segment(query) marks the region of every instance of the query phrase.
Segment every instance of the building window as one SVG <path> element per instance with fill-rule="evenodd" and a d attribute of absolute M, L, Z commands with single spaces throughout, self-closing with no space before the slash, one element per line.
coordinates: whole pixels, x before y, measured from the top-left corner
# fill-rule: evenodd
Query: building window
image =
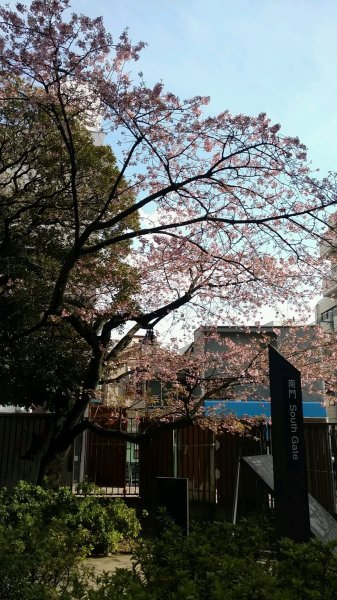
<path fill-rule="evenodd" d="M 333 311 L 329 310 L 321 314 L 321 321 L 328 322 L 332 322 L 332 312 Z"/>

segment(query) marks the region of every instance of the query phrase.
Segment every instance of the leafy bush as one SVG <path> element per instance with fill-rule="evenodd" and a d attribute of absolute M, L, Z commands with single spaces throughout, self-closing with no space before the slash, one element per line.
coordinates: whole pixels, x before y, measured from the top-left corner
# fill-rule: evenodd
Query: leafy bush
<path fill-rule="evenodd" d="M 134 510 L 128 508 L 122 500 L 101 499 L 91 495 L 78 498 L 68 489 L 61 489 L 56 493 L 21 481 L 11 493 L 4 489 L 0 491 L 0 600 L 28 600 L 66 598 L 66 590 L 83 577 L 78 570 L 80 561 L 87 555 L 94 552 L 108 553 L 116 551 L 121 540 L 134 538 L 139 534 L 140 526 Z"/>
<path fill-rule="evenodd" d="M 236 526 L 223 522 L 195 525 L 191 530 L 190 536 L 186 538 L 180 530 L 174 526 L 164 531 L 160 538 L 148 542 L 139 547 L 135 559 L 143 574 L 149 591 L 157 593 L 159 598 L 183 598 L 213 600 L 241 598 L 235 595 L 240 587 L 246 584 L 247 579 L 255 575 L 256 582 L 263 580 L 268 589 L 269 599 L 272 586 L 271 577 L 268 573 L 267 565 L 275 554 L 271 524 L 266 520 L 260 520 L 258 524 L 253 521 L 244 521 Z M 265 598 L 262 594 L 257 598 Z"/>
<path fill-rule="evenodd" d="M 273 571 L 276 578 L 280 580 L 286 589 L 292 590 L 293 596 L 296 600 L 336 600 L 337 596 L 337 581 L 336 574 L 337 560 L 336 556 L 337 542 L 323 544 L 314 538 L 309 544 L 296 544 L 289 540 L 282 540 L 280 547 L 280 560 L 275 563 Z"/>
<path fill-rule="evenodd" d="M 34 520 L 28 529 L 21 524 L 17 527 L 11 528 L 0 526 L 0 600 L 8 600 L 53 599 L 59 597 L 58 592 L 67 587 L 70 578 L 75 571 L 84 552 L 81 553 L 81 543 L 85 548 L 86 540 L 84 532 L 79 531 L 75 535 L 69 535 L 67 528 L 54 527 L 46 528 L 39 520 Z"/>
<path fill-rule="evenodd" d="M 127 507 L 122 499 L 112 499 L 92 495 L 93 487 L 86 488 L 85 493 L 82 497 L 77 497 L 67 488 L 62 488 L 56 492 L 44 489 L 21 481 L 13 491 L 9 493 L 6 489 L 0 490 L 0 523 L 9 528 L 30 529 L 37 526 L 64 531 L 76 541 L 79 534 L 78 547 L 86 552 L 105 554 L 116 552 L 119 542 L 135 539 L 140 533 L 140 524 L 136 516 L 135 510 Z"/>
<path fill-rule="evenodd" d="M 0 506 L 0 543 L 4 551 L 0 556 L 0 600 L 136 600 L 337 600 L 336 555 L 337 544 L 323 544 L 315 540 L 300 544 L 287 540 L 276 541 L 273 526 L 269 518 L 261 517 L 242 521 L 234 526 L 225 522 L 193 524 L 189 538 L 185 536 L 174 524 L 165 528 L 159 537 L 138 543 L 134 556 L 132 570 L 120 569 L 113 573 L 97 576 L 78 567 L 78 557 L 101 538 L 94 539 L 91 528 L 95 526 L 104 534 L 107 530 L 99 512 L 97 499 L 87 494 L 80 502 L 66 490 L 62 490 L 54 497 L 46 498 L 39 488 L 30 491 L 27 486 L 20 484 L 10 499 L 4 492 Z M 110 503 L 105 499 L 102 504 L 120 535 L 138 534 L 139 526 L 122 502 Z M 115 543 L 107 539 L 106 543 Z"/>
<path fill-rule="evenodd" d="M 82 595 L 75 595 L 76 600 L 117 600 L 121 597 L 127 600 L 137 599 L 160 600 L 337 600 L 337 580 L 335 574 L 337 565 L 335 553 L 337 544 L 325 545 L 315 540 L 300 544 L 287 540 L 276 542 L 271 524 L 267 519 L 262 518 L 257 521 L 243 521 L 235 526 L 222 522 L 194 526 L 188 539 L 175 526 L 165 530 L 159 538 L 141 543 L 135 554 L 133 572 L 121 571 L 97 579 L 95 588 L 87 588 Z"/>

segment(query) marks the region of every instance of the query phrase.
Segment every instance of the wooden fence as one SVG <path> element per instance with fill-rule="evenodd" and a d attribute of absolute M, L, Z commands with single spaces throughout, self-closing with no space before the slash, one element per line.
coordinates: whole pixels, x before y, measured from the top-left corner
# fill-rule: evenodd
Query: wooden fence
<path fill-rule="evenodd" d="M 308 479 L 308 485 L 309 491 L 316 500 L 327 510 L 332 513 L 336 513 L 336 481 L 334 469 L 336 441 L 336 430 L 334 425 L 332 426 L 320 423 L 314 423 L 306 422 L 304 428 L 306 448 L 306 456 Z"/>
<path fill-rule="evenodd" d="M 44 413 L 0 413 L 0 487 L 6 487 L 10 489 L 15 486 L 18 481 L 23 480 L 32 483 L 36 483 L 41 459 L 50 438 L 52 427 L 52 415 Z M 61 476 L 61 481 L 62 485 L 72 485 L 74 468 L 73 469 L 74 453 L 75 452 L 71 451 L 64 471 Z"/>
<path fill-rule="evenodd" d="M 138 495 L 145 501 L 151 501 L 155 497 L 155 477 L 187 477 L 189 481 L 189 497 L 192 502 L 202 502 L 222 506 L 227 512 L 231 510 L 235 493 L 239 457 L 272 453 L 271 427 L 267 425 L 256 427 L 249 435 L 241 436 L 226 432 L 216 435 L 211 431 L 193 425 L 183 429 L 166 432 L 143 441 L 137 449 L 137 470 L 138 476 L 131 486 L 127 465 L 132 465 L 129 445 L 116 440 L 112 440 L 92 434 L 88 435 L 88 477 L 103 488 L 105 492 L 123 495 Z M 305 430 L 309 492 L 330 512 L 335 513 L 335 504 L 336 488 L 333 467 L 333 448 L 337 446 L 336 429 L 324 423 L 305 423 Z M 244 467 L 244 476 L 240 478 L 240 507 L 246 511 L 253 510 L 269 500 L 267 491 L 251 470 Z M 140 423 L 140 427 L 145 427 L 146 423 Z"/>
<path fill-rule="evenodd" d="M 78 480 L 83 474 L 102 488 L 105 493 L 124 496 L 140 496 L 146 503 L 154 499 L 155 477 L 188 477 L 190 500 L 194 502 L 220 506 L 228 513 L 231 509 L 235 492 L 238 462 L 240 457 L 272 452 L 270 427 L 265 425 L 255 429 L 250 436 L 240 436 L 225 432 L 218 435 L 194 425 L 184 429 L 166 432 L 143 441 L 140 446 L 91 433 L 87 433 L 85 461 L 81 460 L 81 470 L 79 467 L 81 444 L 77 439 L 61 483 L 70 485 Z M 42 452 L 48 441 L 52 425 L 50 414 L 0 414 L 0 485 L 11 488 L 20 478 L 35 483 Z M 335 426 L 322 423 L 305 423 L 309 491 L 331 514 L 336 512 L 336 488 L 334 468 L 337 451 L 337 431 Z M 265 489 L 247 467 L 241 479 L 240 502 L 243 510 L 249 511 L 269 500 Z M 125 428 L 135 428 L 136 424 L 124 419 Z M 146 423 L 138 422 L 136 426 L 145 427 Z M 111 428 L 116 424 L 110 419 Z"/>

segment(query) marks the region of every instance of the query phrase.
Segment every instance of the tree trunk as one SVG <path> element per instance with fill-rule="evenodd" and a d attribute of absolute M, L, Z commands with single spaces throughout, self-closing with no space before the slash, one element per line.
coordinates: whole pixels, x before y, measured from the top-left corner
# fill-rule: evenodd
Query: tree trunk
<path fill-rule="evenodd" d="M 67 449 L 62 452 L 54 452 L 50 447 L 42 458 L 40 463 L 37 481 L 37 485 L 40 485 L 46 488 L 57 490 L 59 488 L 66 473 L 66 465 L 69 454 L 70 448 Z"/>
<path fill-rule="evenodd" d="M 70 451 L 76 435 L 68 429 L 64 422 L 63 426 L 55 423 L 50 441 L 41 459 L 37 480 L 37 484 L 47 488 L 58 489 L 62 483 L 66 483 L 66 466 Z"/>
<path fill-rule="evenodd" d="M 57 401 L 56 405 L 57 411 L 55 412 L 51 436 L 49 443 L 42 457 L 37 478 L 37 484 L 47 488 L 58 489 L 63 481 L 65 484 L 66 466 L 67 460 L 72 446 L 77 434 L 76 427 L 82 420 L 88 401 L 76 404 L 70 409 L 71 404 L 71 400 L 61 396 Z"/>

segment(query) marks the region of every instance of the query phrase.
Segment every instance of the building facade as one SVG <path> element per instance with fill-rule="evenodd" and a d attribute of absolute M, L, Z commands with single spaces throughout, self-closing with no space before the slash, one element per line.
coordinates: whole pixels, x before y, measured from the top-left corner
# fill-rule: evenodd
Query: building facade
<path fill-rule="evenodd" d="M 322 260 L 326 260 L 330 262 L 330 271 L 327 277 L 323 279 L 322 288 L 323 296 L 316 305 L 315 312 L 316 323 L 327 332 L 333 334 L 337 333 L 337 248 L 333 243 L 321 242 L 320 247 L 320 256 Z M 337 404 L 335 404 L 335 394 L 330 394 L 327 404 L 328 417 L 330 422 L 337 423 Z"/>

